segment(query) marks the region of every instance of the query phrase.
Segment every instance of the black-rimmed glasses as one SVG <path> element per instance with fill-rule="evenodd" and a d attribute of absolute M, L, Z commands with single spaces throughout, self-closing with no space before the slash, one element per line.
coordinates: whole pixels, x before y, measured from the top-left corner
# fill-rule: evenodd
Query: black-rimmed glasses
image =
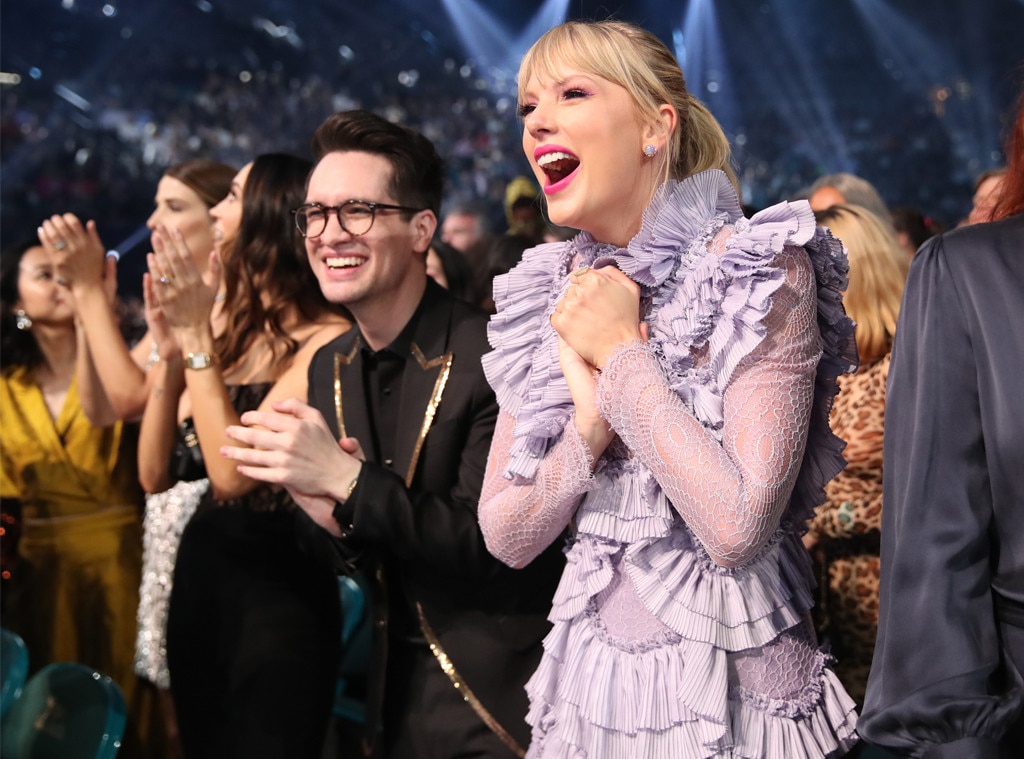
<path fill-rule="evenodd" d="M 371 228 L 374 222 L 376 213 L 383 211 L 401 211 L 415 214 L 423 209 L 352 199 L 337 206 L 325 206 L 318 203 L 305 204 L 291 211 L 298 231 L 306 238 L 315 238 L 320 236 L 325 230 L 332 211 L 337 215 L 340 226 L 352 236 L 360 236 L 366 234 Z"/>

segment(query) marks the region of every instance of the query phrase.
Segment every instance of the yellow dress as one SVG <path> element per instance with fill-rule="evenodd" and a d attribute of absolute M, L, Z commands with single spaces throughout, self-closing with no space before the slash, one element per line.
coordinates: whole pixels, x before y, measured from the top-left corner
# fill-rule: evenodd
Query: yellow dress
<path fill-rule="evenodd" d="M 0 496 L 22 502 L 22 529 L 10 591 L 4 601 L 3 625 L 21 634 L 27 645 L 33 672 L 52 661 L 79 661 L 108 674 L 119 684 L 129 705 L 133 703 L 136 679 L 133 670 L 136 618 L 141 571 L 141 501 L 133 444 L 121 422 L 103 429 L 92 426 L 81 407 L 76 384 L 73 380 L 59 418 L 54 422 L 30 370 L 18 367 L 0 379 Z"/>

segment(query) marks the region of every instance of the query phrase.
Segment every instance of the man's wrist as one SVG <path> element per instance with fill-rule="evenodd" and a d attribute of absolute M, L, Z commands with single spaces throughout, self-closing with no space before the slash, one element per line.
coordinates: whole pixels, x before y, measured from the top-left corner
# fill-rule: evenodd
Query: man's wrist
<path fill-rule="evenodd" d="M 358 466 L 348 482 L 345 486 L 343 498 L 339 499 L 341 503 L 347 502 L 352 495 L 358 485 L 360 476 L 362 472 L 362 462 L 358 462 Z"/>

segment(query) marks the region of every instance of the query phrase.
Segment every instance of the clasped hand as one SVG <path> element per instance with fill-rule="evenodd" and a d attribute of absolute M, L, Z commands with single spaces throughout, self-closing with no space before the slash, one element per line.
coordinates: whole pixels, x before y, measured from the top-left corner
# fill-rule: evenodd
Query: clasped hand
<path fill-rule="evenodd" d="M 601 369 L 613 353 L 624 344 L 643 339 L 645 332 L 639 320 L 640 287 L 614 266 L 597 269 L 583 267 L 570 274 L 570 285 L 551 316 L 551 324 L 560 337 L 581 359 L 594 368 Z"/>
<path fill-rule="evenodd" d="M 647 326 L 639 322 L 640 287 L 614 266 L 594 270 L 584 266 L 570 274 L 570 285 L 551 317 L 551 324 L 559 336 L 559 357 L 561 367 L 573 399 L 576 425 L 596 461 L 615 435 L 597 411 L 595 370 L 603 368 L 611 355 L 623 345 L 647 337 Z"/>
<path fill-rule="evenodd" d="M 248 411 L 241 416 L 242 425 L 233 425 L 226 428 L 227 437 L 249 447 L 223 446 L 220 450 L 221 455 L 238 463 L 238 473 L 256 480 L 284 486 L 299 506 L 317 523 L 339 536 L 339 528 L 332 516 L 335 501 L 346 501 L 348 485 L 358 476 L 365 457 L 358 441 L 354 438 L 343 438 L 336 441 L 319 411 L 295 398 L 272 403 L 273 411 Z"/>

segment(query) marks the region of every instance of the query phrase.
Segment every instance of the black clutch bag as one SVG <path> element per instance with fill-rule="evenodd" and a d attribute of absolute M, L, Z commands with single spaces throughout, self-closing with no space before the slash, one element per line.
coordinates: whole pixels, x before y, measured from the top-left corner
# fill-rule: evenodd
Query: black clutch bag
<path fill-rule="evenodd" d="M 206 471 L 204 461 L 192 418 L 190 417 L 179 424 L 177 440 L 172 451 L 169 474 L 173 480 L 192 481 L 206 478 Z"/>

